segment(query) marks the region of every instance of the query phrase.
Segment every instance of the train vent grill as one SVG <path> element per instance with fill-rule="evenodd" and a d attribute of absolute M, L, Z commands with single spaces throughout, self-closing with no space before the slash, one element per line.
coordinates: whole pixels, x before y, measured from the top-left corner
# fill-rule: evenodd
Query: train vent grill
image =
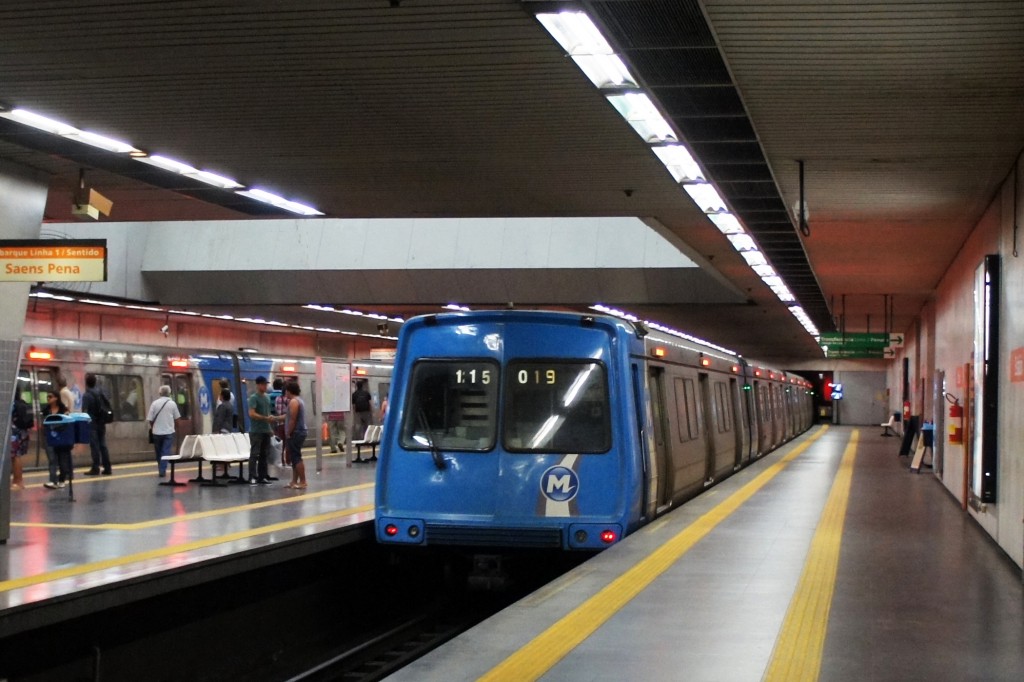
<path fill-rule="evenodd" d="M 557 528 L 511 528 L 473 527 L 427 523 L 425 531 L 425 539 L 428 544 L 441 545 L 492 546 L 498 547 L 511 546 L 546 548 L 559 548 L 562 544 L 561 531 Z"/>

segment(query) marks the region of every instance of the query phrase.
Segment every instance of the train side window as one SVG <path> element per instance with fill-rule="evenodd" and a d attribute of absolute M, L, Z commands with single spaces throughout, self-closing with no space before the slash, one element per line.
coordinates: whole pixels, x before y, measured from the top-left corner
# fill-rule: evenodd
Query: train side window
<path fill-rule="evenodd" d="M 685 377 L 682 381 L 682 395 L 679 394 L 679 379 L 677 379 L 677 407 L 679 419 L 680 441 L 683 442 L 695 439 L 700 436 L 694 381 Z"/>
<path fill-rule="evenodd" d="M 177 374 L 173 376 L 172 393 L 172 398 L 176 402 L 182 419 L 190 419 L 192 415 L 191 404 L 191 376 L 183 374 Z"/>
<path fill-rule="evenodd" d="M 112 400 L 115 411 L 120 421 L 140 421 L 145 418 L 144 409 L 145 404 L 141 377 L 135 375 L 117 376 L 117 390 L 115 396 Z"/>
<path fill-rule="evenodd" d="M 715 386 L 716 398 L 716 403 L 718 415 L 718 431 L 722 433 L 732 432 L 732 418 L 731 403 L 728 399 L 726 391 L 726 384 L 723 382 L 716 382 Z"/>
<path fill-rule="evenodd" d="M 611 426 L 607 380 L 604 366 L 596 362 L 579 362 L 533 360 L 511 362 L 507 365 L 503 406 L 505 411 L 503 441 L 508 451 L 527 452 L 605 453 L 611 448 Z"/>
<path fill-rule="evenodd" d="M 462 359 L 458 360 L 423 360 L 414 365 L 400 434 L 403 447 L 416 450 L 443 450 L 484 451 L 494 449 L 497 429 L 497 402 L 499 378 L 499 365 L 491 360 Z"/>

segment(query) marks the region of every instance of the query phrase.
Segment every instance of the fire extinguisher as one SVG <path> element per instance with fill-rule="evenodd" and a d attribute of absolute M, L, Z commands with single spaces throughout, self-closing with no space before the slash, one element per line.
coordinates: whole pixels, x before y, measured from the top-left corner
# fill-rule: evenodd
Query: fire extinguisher
<path fill-rule="evenodd" d="M 958 402 L 953 402 L 949 408 L 949 416 L 950 420 L 949 429 L 949 444 L 963 444 L 962 426 L 963 408 Z M 953 423 L 954 419 L 961 423 Z"/>
<path fill-rule="evenodd" d="M 906 399 L 903 403 L 903 420 L 904 424 L 908 424 L 910 417 L 910 401 Z"/>

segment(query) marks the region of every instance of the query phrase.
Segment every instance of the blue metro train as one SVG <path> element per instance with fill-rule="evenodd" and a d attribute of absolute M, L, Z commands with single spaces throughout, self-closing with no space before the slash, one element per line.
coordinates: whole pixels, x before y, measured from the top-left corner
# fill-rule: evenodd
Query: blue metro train
<path fill-rule="evenodd" d="M 376 491 L 376 536 L 381 543 L 399 545 L 600 550 L 809 428 L 812 422 L 811 385 L 802 377 L 752 364 L 726 351 L 611 317 L 574 313 L 505 310 L 429 315 L 408 320 L 400 332 L 393 378 L 392 402 L 384 424 Z"/>

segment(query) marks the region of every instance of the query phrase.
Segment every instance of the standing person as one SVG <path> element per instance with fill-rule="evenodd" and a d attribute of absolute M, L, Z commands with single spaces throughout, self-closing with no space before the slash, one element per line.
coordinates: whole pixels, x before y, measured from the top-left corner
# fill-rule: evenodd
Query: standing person
<path fill-rule="evenodd" d="M 367 427 L 372 424 L 372 397 L 366 388 L 367 382 L 363 380 L 357 382 L 357 388 L 352 397 L 352 403 L 355 414 L 355 418 L 353 428 L 353 439 L 358 440 L 363 438 Z"/>
<path fill-rule="evenodd" d="M 235 413 L 229 389 L 221 389 L 220 400 L 217 405 L 214 413 L 212 427 L 212 432 L 222 434 L 231 433 L 233 429 L 233 425 L 235 421 Z"/>
<path fill-rule="evenodd" d="M 270 483 L 267 459 L 270 443 L 270 438 L 273 432 L 272 425 L 275 420 L 271 413 L 271 402 L 267 394 L 268 380 L 263 376 L 258 376 L 255 381 L 257 392 L 250 396 L 248 401 L 250 422 L 250 437 L 251 445 L 249 465 L 249 485 L 266 485 Z"/>
<path fill-rule="evenodd" d="M 230 427 L 233 430 L 238 428 L 238 413 L 234 395 L 230 388 L 230 384 L 229 380 L 225 378 L 217 379 L 218 382 L 220 399 L 219 398 L 218 405 L 225 400 L 223 397 L 225 391 L 227 391 L 228 398 L 226 400 L 231 403 L 232 413 L 233 415 Z"/>
<path fill-rule="evenodd" d="M 159 389 L 159 395 L 150 406 L 147 417 L 153 436 L 154 451 L 158 466 L 158 476 L 162 478 L 166 476 L 167 463 L 161 458 L 171 453 L 171 446 L 175 437 L 175 420 L 182 418 L 176 404 L 170 397 L 171 387 L 163 384 Z"/>
<path fill-rule="evenodd" d="M 20 394 L 16 394 L 11 413 L 10 451 L 12 471 L 11 486 L 12 490 L 24 490 L 23 479 L 23 469 L 22 456 L 27 455 L 29 442 L 29 430 L 32 426 L 29 404 L 24 401 Z"/>
<path fill-rule="evenodd" d="M 292 468 L 292 480 L 286 487 L 294 489 L 307 489 L 304 464 L 302 460 L 302 449 L 307 433 L 304 403 L 300 397 L 301 389 L 296 381 L 290 381 L 285 388 L 285 392 L 288 398 L 284 427 L 286 436 L 285 441 L 285 448 L 288 453 Z"/>
<path fill-rule="evenodd" d="M 222 386 L 218 402 L 214 412 L 212 427 L 212 432 L 216 434 L 226 434 L 232 432 L 236 423 L 236 416 L 231 393 L 222 379 L 220 386 Z M 227 476 L 228 463 L 212 463 L 214 477 Z"/>
<path fill-rule="evenodd" d="M 287 447 L 283 446 L 286 439 L 286 435 L 284 423 L 284 418 L 287 414 L 287 408 L 289 399 L 284 390 L 284 381 L 280 378 L 276 378 L 272 384 L 273 390 L 267 395 L 272 401 L 273 408 L 272 414 L 278 417 L 278 421 L 274 422 L 273 428 L 274 434 L 282 441 L 281 466 L 289 466 L 290 462 Z"/>
<path fill-rule="evenodd" d="M 69 412 L 74 411 L 75 407 L 75 401 L 73 392 L 69 387 L 66 379 L 63 374 L 59 375 L 57 380 L 59 389 L 59 396 L 60 400 L 65 406 Z"/>
<path fill-rule="evenodd" d="M 43 486 L 49 489 L 65 488 L 66 481 L 72 480 L 72 447 L 52 447 L 47 442 L 46 447 L 49 466 L 49 479 Z M 42 417 L 55 414 L 69 414 L 69 409 L 60 398 L 57 392 L 51 390 L 47 394 L 47 407 L 43 412 Z"/>
<path fill-rule="evenodd" d="M 85 378 L 87 390 L 82 399 L 82 411 L 90 415 L 91 421 L 90 447 L 92 463 L 91 468 L 84 474 L 90 476 L 99 475 L 102 464 L 102 475 L 111 475 L 111 464 L 108 449 L 106 443 L 106 410 L 105 405 L 109 405 L 109 401 L 101 392 L 97 385 L 97 379 L 94 373 L 87 373 Z"/>

